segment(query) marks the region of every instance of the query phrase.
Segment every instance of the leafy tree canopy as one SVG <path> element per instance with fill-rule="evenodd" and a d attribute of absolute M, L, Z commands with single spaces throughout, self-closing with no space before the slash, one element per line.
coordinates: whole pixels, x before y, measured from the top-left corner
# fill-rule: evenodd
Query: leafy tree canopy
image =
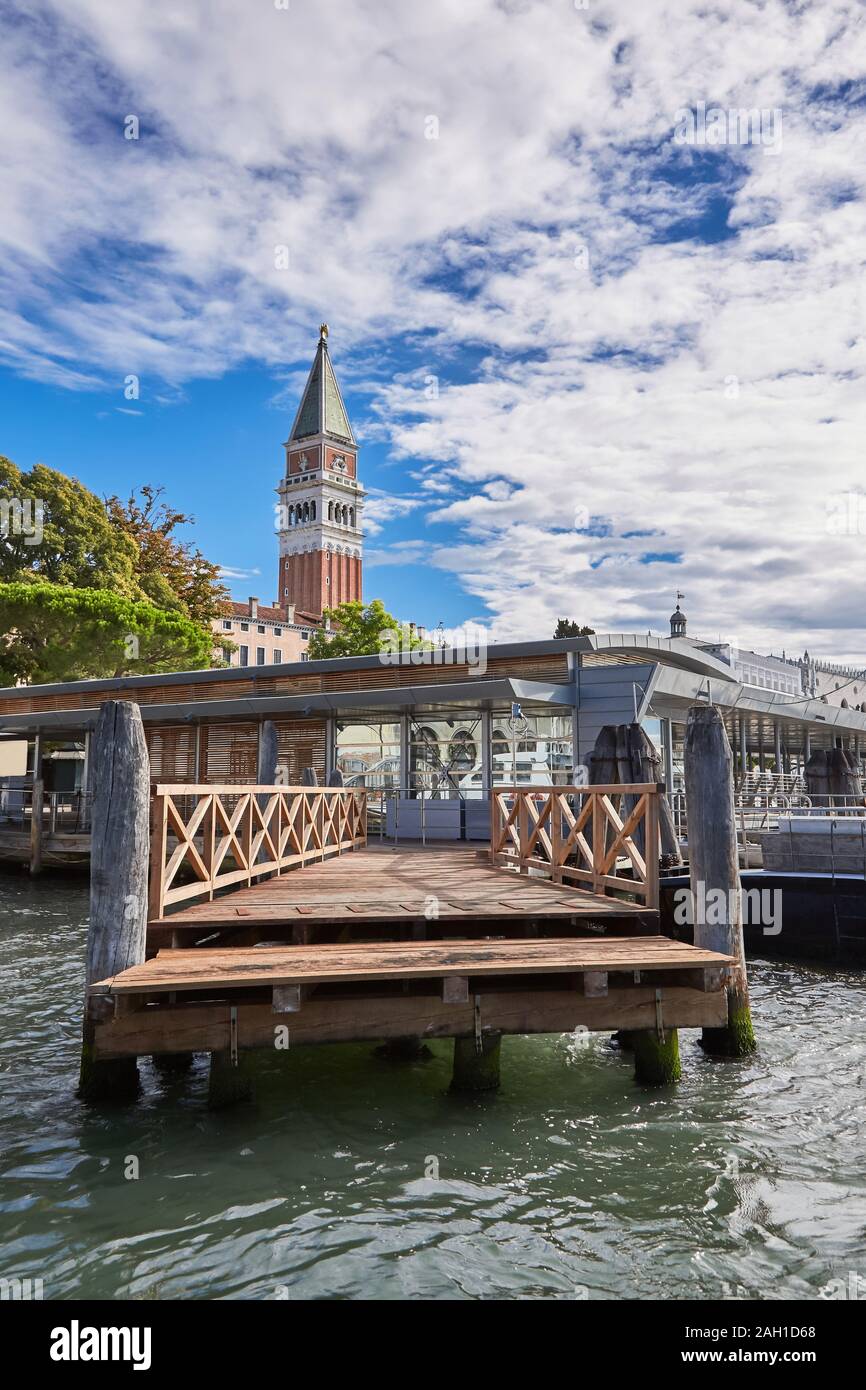
<path fill-rule="evenodd" d="M 192 517 L 170 507 L 163 499 L 164 489 L 145 485 L 123 502 L 116 496 L 101 500 L 78 481 L 40 463 L 27 473 L 0 455 L 0 580 L 40 580 L 81 588 L 104 589 L 134 600 L 150 599 L 157 607 L 181 613 L 204 627 L 228 610 L 228 591 L 220 579 L 219 567 L 206 559 L 199 549 L 177 537 L 177 528 L 193 521 Z"/>
<path fill-rule="evenodd" d="M 573 637 L 594 635 L 596 629 L 583 625 L 583 626 L 572 620 L 560 618 L 557 623 L 553 637 L 558 638 Z"/>
<path fill-rule="evenodd" d="M 25 473 L 7 458 L 0 455 L 0 581 L 30 578 L 78 588 L 102 588 L 132 599 L 142 595 L 135 575 L 136 549 L 132 539 L 112 522 L 102 501 L 76 480 L 39 463 Z"/>
<path fill-rule="evenodd" d="M 0 664 L 0 683 L 7 686 L 21 681 L 30 684 L 199 668 L 210 665 L 213 635 L 181 613 L 162 609 L 147 600 L 132 600 L 114 592 L 93 588 L 74 588 L 32 580 L 20 582 L 0 582 Z"/>
<path fill-rule="evenodd" d="M 145 485 L 123 502 L 116 496 L 107 498 L 105 504 L 108 515 L 115 527 L 132 540 L 136 553 L 135 572 L 144 593 L 160 607 L 179 609 L 201 625 L 209 625 L 213 619 L 229 612 L 229 592 L 221 580 L 219 566 L 207 560 L 199 549 L 188 542 L 181 542 L 175 534 L 178 527 L 193 522 L 193 517 L 171 508 L 163 499 L 164 489 Z"/>
<path fill-rule="evenodd" d="M 380 654 L 387 643 L 386 634 L 401 633 L 403 649 L 416 649 L 430 645 L 386 611 L 381 600 L 375 599 L 368 604 L 358 601 L 345 602 L 324 611 L 323 617 L 330 620 L 333 631 L 327 632 L 322 628 L 315 632 L 309 642 L 309 659 Z"/>

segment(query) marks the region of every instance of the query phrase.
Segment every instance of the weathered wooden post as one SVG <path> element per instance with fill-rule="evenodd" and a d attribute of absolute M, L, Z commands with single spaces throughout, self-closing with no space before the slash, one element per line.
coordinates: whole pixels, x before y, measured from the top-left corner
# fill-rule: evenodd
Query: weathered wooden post
<path fill-rule="evenodd" d="M 685 743 L 685 765 L 691 898 L 694 912 L 694 944 L 735 958 L 728 977 L 728 1025 L 703 1030 L 701 1042 L 706 1051 L 719 1056 L 742 1057 L 756 1050 L 750 1009 L 742 930 L 742 901 L 734 807 L 732 756 L 724 725 L 717 708 L 700 704 L 689 709 Z"/>
<path fill-rule="evenodd" d="M 804 771 L 808 794 L 813 803 L 819 806 L 828 806 L 830 802 L 830 777 L 827 750 L 817 749 L 810 752 Z"/>
<path fill-rule="evenodd" d="M 261 723 L 259 738 L 257 761 L 257 785 L 273 785 L 277 783 L 278 769 L 278 733 L 275 725 L 271 720 L 266 720 Z"/>
<path fill-rule="evenodd" d="M 482 1033 L 478 1039 L 474 1036 L 455 1036 L 454 1041 L 453 1071 L 450 1089 L 454 1092 L 480 1092 L 498 1089 L 500 1082 L 501 1034 L 491 1031 Z"/>
<path fill-rule="evenodd" d="M 619 780 L 623 782 L 661 784 L 661 756 L 645 731 L 639 723 L 634 722 L 628 725 L 618 726 L 616 731 Z M 666 867 L 674 867 L 682 862 L 671 809 L 667 794 L 671 789 L 666 788 L 665 794 L 660 794 L 657 799 L 659 816 L 660 852 Z M 639 825 L 635 835 L 635 841 L 640 852 L 644 854 L 644 827 Z M 627 807 L 631 810 L 636 798 L 627 798 Z"/>
<path fill-rule="evenodd" d="M 617 780 L 616 726 L 608 725 L 600 730 L 593 749 L 587 756 L 589 772 L 589 784 L 596 786 L 613 785 Z M 593 812 L 588 830 L 591 834 L 590 842 L 593 846 L 594 853 L 605 853 L 609 837 L 609 824 L 604 816 Z"/>
<path fill-rule="evenodd" d="M 149 837 L 149 763 L 140 710 L 136 703 L 110 700 L 101 705 L 92 748 L 94 797 L 92 810 L 90 919 L 87 942 L 86 984 L 109 978 L 145 960 L 148 903 Z M 97 1059 L 93 1051 L 97 1023 L 112 1016 L 115 1002 L 109 997 L 88 997 L 85 1007 L 79 1093 L 87 1100 L 128 1100 L 138 1094 L 139 1082 L 136 1058 Z"/>
<path fill-rule="evenodd" d="M 30 858 L 29 873 L 34 877 L 40 874 L 42 866 L 43 819 L 44 801 L 44 784 L 41 778 L 34 778 L 32 786 L 31 803 L 30 850 Z"/>
<path fill-rule="evenodd" d="M 835 748 L 829 753 L 828 762 L 829 790 L 835 804 L 844 806 L 856 801 L 863 794 L 860 781 L 845 749 Z"/>

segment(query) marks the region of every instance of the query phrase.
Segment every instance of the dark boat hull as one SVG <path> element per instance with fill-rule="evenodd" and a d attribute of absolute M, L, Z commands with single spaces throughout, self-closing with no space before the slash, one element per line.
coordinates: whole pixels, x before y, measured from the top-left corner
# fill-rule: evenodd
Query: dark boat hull
<path fill-rule="evenodd" d="M 819 873 L 767 872 L 760 870 L 741 870 L 742 889 L 756 889 L 780 893 L 780 931 L 766 930 L 760 922 L 744 922 L 745 954 L 866 967 L 866 880 L 863 875 L 835 875 Z M 660 925 L 663 933 L 684 941 L 692 941 L 694 928 L 686 924 L 679 925 L 675 919 L 675 890 L 689 887 L 688 875 L 662 877 L 660 900 Z"/>

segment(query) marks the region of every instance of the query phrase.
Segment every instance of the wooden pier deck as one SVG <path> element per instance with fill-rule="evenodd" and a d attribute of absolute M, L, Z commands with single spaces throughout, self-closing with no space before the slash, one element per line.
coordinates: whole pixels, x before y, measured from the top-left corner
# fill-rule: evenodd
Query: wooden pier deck
<path fill-rule="evenodd" d="M 620 1030 L 633 1044 L 636 1077 L 651 1084 L 668 1084 L 680 1075 L 677 1028 L 701 1027 L 712 1036 L 728 1025 L 729 985 L 740 957 L 671 940 L 658 934 L 661 787 L 653 782 L 495 789 L 490 794 L 491 834 L 486 855 L 468 846 L 368 846 L 367 789 L 273 784 L 148 786 L 140 711 L 119 700 L 102 708 L 95 744 L 103 780 L 115 793 L 94 803 L 96 834 L 81 1091 L 87 1097 L 134 1094 L 138 1054 L 167 1054 L 166 1067 L 188 1064 L 194 1050 L 211 1052 L 211 1102 L 232 1104 L 245 1090 L 240 1050 L 337 1041 L 392 1040 L 399 1055 L 416 1055 L 424 1038 L 454 1039 L 453 1089 L 488 1090 L 498 1086 L 501 1035 Z M 262 773 L 276 768 L 276 730 L 265 724 L 259 752 Z M 125 860 L 115 870 L 114 845 L 122 843 Z"/>
<path fill-rule="evenodd" d="M 359 848 L 150 921 L 147 960 L 90 986 L 90 995 L 114 1000 L 114 1015 L 96 1029 L 96 1053 L 105 1057 L 167 1051 L 273 1046 L 275 1025 L 289 1023 L 293 1045 L 321 1041 L 453 1036 L 475 1032 L 535 1032 L 712 1025 L 725 1021 L 723 974 L 730 959 L 660 936 L 656 909 L 497 866 L 472 846 L 413 846 Z"/>
<path fill-rule="evenodd" d="M 363 942 L 309 946 L 170 949 L 91 987 L 91 996 L 112 996 L 116 1015 L 97 1027 L 96 1056 L 107 1057 L 176 1051 L 274 1047 L 275 1025 L 290 1024 L 292 1045 L 329 1041 L 377 1040 L 410 1036 L 426 1038 L 505 1032 L 524 1033 L 719 1026 L 728 1018 L 723 974 L 731 959 L 661 937 L 558 938 L 530 941 Z"/>
<path fill-rule="evenodd" d="M 357 929 L 368 934 L 378 926 L 403 927 L 408 934 L 423 929 L 426 935 L 501 931 L 508 934 L 561 929 L 563 924 L 583 924 L 589 929 L 658 932 L 658 911 L 642 905 L 498 868 L 491 863 L 489 853 L 471 846 L 369 845 L 351 853 L 310 864 L 302 869 L 177 911 L 148 923 L 148 948 L 191 945 L 198 939 L 254 943 L 262 939 L 313 940 L 345 939 Z"/>

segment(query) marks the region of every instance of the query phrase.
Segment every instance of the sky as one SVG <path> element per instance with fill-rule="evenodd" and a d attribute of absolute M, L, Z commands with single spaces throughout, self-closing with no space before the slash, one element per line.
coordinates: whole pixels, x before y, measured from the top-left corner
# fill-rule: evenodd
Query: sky
<path fill-rule="evenodd" d="M 365 515 L 364 595 L 427 627 L 477 621 L 497 640 L 549 637 L 559 616 L 612 632 L 665 632 L 679 591 L 692 634 L 767 650 L 865 660 L 864 539 L 866 535 L 864 261 L 866 257 L 866 9 L 860 0 L 654 0 L 425 0 L 74 0 L 0 0 L 0 450 L 25 469 L 41 461 L 108 495 L 153 482 L 196 517 L 189 536 L 225 570 L 235 597 L 275 598 L 277 563 L 273 507 L 286 439 L 323 319 L 330 324 L 330 352 L 361 447 L 360 474 L 370 493 Z"/>

